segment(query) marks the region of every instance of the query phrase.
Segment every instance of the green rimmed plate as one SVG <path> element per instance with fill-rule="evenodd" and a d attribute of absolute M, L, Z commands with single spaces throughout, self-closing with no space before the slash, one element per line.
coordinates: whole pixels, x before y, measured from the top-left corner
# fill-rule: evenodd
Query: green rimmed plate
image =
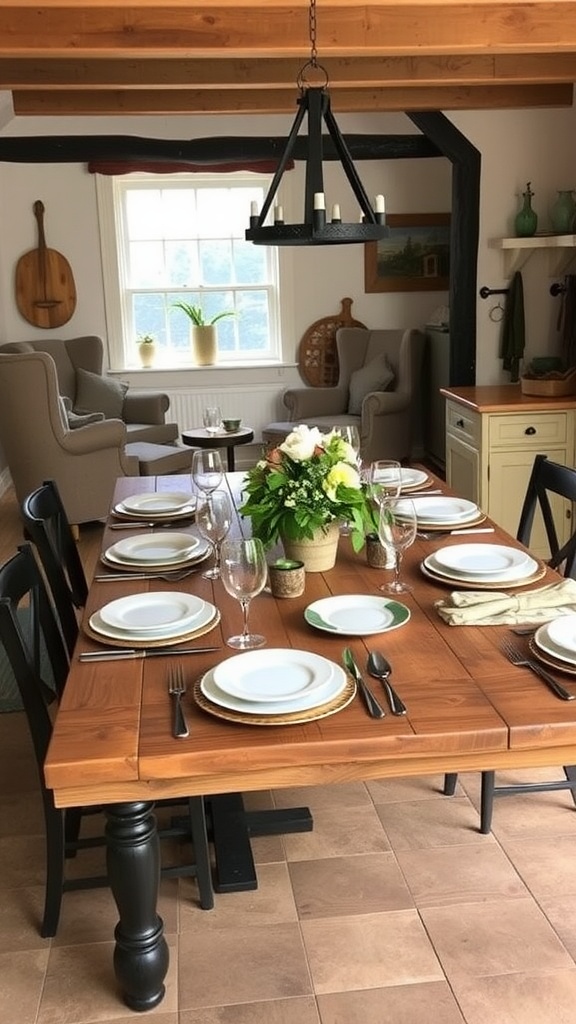
<path fill-rule="evenodd" d="M 411 613 L 408 607 L 394 600 L 370 595 L 346 595 L 324 598 L 314 602 L 305 609 L 304 616 L 307 623 L 315 628 L 338 635 L 348 635 L 365 636 L 388 631 L 398 628 L 408 622 Z"/>

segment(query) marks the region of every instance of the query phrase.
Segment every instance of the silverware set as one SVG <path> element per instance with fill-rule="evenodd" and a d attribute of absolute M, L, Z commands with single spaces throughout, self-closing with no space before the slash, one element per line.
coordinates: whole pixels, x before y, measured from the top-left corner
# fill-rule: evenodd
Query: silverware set
<path fill-rule="evenodd" d="M 406 707 L 390 683 L 388 678 L 392 670 L 390 664 L 380 652 L 370 652 L 367 665 L 369 673 L 375 678 L 379 679 L 382 684 L 386 694 L 391 713 L 396 716 L 405 715 L 407 711 Z M 376 718 L 384 718 L 386 713 L 366 683 L 356 663 L 350 648 L 345 648 L 342 654 L 344 666 L 356 681 L 360 693 L 365 703 L 370 716 Z"/>

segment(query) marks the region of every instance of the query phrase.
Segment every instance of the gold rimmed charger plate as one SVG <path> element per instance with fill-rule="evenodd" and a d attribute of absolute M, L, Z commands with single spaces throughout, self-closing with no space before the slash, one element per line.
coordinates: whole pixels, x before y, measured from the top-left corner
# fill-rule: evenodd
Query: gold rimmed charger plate
<path fill-rule="evenodd" d="M 408 496 L 412 493 L 426 491 L 433 487 L 434 482 L 429 476 L 426 480 L 418 484 L 409 484 L 401 486 L 401 496 Z"/>
<path fill-rule="evenodd" d="M 113 519 L 127 522 L 131 521 L 138 522 L 146 521 L 161 524 L 167 522 L 172 522 L 175 526 L 180 523 L 185 524 L 195 520 L 195 507 L 191 506 L 187 506 L 185 512 L 178 512 L 154 513 L 146 512 L 146 514 L 133 512 L 120 508 L 118 504 L 112 511 L 112 515 Z"/>
<path fill-rule="evenodd" d="M 572 676 L 576 676 L 576 664 L 572 665 L 565 661 L 556 658 L 547 652 L 543 652 L 537 645 L 534 640 L 530 637 L 528 644 L 531 654 L 540 662 L 554 669 L 565 673 Z"/>
<path fill-rule="evenodd" d="M 315 707 L 300 711 L 286 713 L 261 715 L 250 713 L 245 713 L 225 708 L 215 704 L 205 697 L 201 689 L 202 677 L 195 682 L 193 690 L 193 699 L 200 708 L 215 717 L 235 723 L 262 726 L 271 726 L 297 724 L 302 724 L 328 717 L 346 708 L 356 696 L 356 683 L 352 680 L 347 680 L 343 691 L 331 701 Z"/>
<path fill-rule="evenodd" d="M 202 627 L 176 636 L 168 636 L 152 640 L 140 637 L 137 638 L 131 635 L 123 638 L 110 637 L 93 629 L 87 621 L 83 626 L 83 630 L 86 636 L 100 643 L 104 643 L 108 647 L 115 647 L 136 649 L 151 648 L 158 648 L 166 646 L 174 647 L 202 636 L 211 631 L 220 621 L 220 611 L 215 607 L 215 612 L 211 620 Z"/>
<path fill-rule="evenodd" d="M 420 567 L 423 574 L 434 581 L 451 588 L 478 590 L 515 590 L 538 581 L 545 576 L 547 567 L 543 563 L 539 563 L 539 568 L 528 577 L 517 580 L 495 581 L 489 582 L 485 581 L 479 582 L 467 580 L 460 577 L 449 577 L 445 575 L 436 573 L 421 562 Z"/>
<path fill-rule="evenodd" d="M 190 568 L 203 562 L 212 554 L 212 549 L 209 545 L 206 550 L 197 557 L 192 557 L 181 560 L 164 563 L 156 563 L 135 561 L 130 563 L 126 563 L 107 558 L 105 552 L 101 553 L 100 560 L 106 567 L 117 571 L 131 573 L 148 573 L 152 575 L 163 573 L 178 572 Z"/>
<path fill-rule="evenodd" d="M 417 516 L 417 529 L 429 532 L 446 532 L 454 529 L 463 530 L 470 529 L 479 525 L 485 521 L 487 517 L 485 513 L 480 513 L 480 515 L 473 520 L 457 521 L 430 522 Z"/>

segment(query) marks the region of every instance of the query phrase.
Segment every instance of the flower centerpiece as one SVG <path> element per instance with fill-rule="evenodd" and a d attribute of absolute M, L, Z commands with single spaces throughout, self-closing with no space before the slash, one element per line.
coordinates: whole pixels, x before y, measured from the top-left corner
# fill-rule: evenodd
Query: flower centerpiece
<path fill-rule="evenodd" d="M 327 534 L 335 535 L 334 554 L 335 559 L 340 521 L 349 522 L 354 550 L 358 551 L 364 543 L 366 533 L 374 529 L 374 515 L 366 487 L 361 480 L 355 450 L 334 430 L 324 435 L 316 428 L 300 425 L 295 428 L 278 447 L 273 449 L 248 472 L 244 489 L 248 497 L 240 509 L 242 515 L 251 518 L 253 535 L 260 538 L 267 548 L 281 538 L 287 557 L 301 557 L 301 552 L 295 553 L 293 544 L 304 541 L 318 545 Z"/>

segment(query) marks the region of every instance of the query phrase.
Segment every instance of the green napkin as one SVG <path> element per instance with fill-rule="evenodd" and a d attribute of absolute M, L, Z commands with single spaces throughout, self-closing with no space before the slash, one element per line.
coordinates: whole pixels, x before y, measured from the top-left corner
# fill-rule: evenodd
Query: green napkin
<path fill-rule="evenodd" d="M 435 602 L 435 607 L 443 620 L 451 625 L 497 625 L 547 622 L 564 615 L 576 613 L 576 580 L 566 579 L 558 583 L 524 593 L 513 595 L 500 592 L 478 591 L 452 592 L 448 598 Z"/>

